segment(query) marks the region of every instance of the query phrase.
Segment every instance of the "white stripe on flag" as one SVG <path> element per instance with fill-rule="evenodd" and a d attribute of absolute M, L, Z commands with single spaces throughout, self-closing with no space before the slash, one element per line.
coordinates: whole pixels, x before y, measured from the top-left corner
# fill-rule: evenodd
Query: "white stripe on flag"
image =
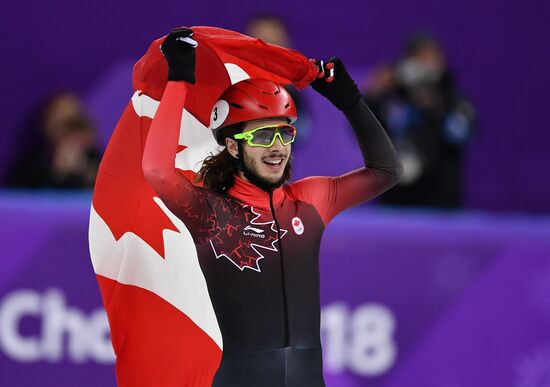
<path fill-rule="evenodd" d="M 117 241 L 104 221 L 92 206 L 90 217 L 89 240 L 92 263 L 96 273 L 123 284 L 138 286 L 154 293 L 172 305 L 183 313 L 212 338 L 221 350 L 223 346 L 221 334 L 207 288 L 206 281 L 199 264 L 196 248 L 189 232 L 181 220 L 171 213 L 158 197 L 153 199 L 175 225 L 179 232 L 168 230 L 163 231 L 165 258 L 160 257 L 153 249 L 134 233 L 127 232 Z"/>

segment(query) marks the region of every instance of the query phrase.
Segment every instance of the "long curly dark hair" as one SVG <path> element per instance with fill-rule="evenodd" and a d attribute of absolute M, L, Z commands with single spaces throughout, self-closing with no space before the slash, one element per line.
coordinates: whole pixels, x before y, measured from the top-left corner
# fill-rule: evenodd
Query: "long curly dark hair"
<path fill-rule="evenodd" d="M 204 187 L 217 193 L 225 195 L 230 188 L 234 185 L 234 175 L 238 173 L 240 161 L 231 155 L 225 147 L 221 152 L 216 155 L 212 154 L 205 159 L 195 178 L 195 182 L 202 182 Z M 221 133 L 221 137 L 224 141 L 226 137 L 232 137 L 233 135 L 242 131 L 243 127 L 243 122 L 225 127 Z"/>

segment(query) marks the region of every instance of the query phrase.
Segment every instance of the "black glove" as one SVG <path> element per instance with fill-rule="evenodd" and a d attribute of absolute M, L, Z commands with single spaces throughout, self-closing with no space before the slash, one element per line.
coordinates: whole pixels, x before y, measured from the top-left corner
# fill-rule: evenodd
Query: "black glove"
<path fill-rule="evenodd" d="M 176 28 L 169 33 L 160 47 L 161 51 L 168 63 L 168 81 L 179 81 L 183 80 L 193 84 L 195 83 L 195 49 L 199 43 L 192 39 L 193 31 L 188 28 Z"/>
<path fill-rule="evenodd" d="M 319 71 L 316 79 L 311 84 L 312 88 L 325 97 L 336 107 L 341 111 L 345 111 L 353 108 L 362 97 L 357 86 L 346 70 L 341 60 L 336 57 L 332 57 L 328 62 L 318 61 L 314 59 L 309 60 L 318 67 Z"/>

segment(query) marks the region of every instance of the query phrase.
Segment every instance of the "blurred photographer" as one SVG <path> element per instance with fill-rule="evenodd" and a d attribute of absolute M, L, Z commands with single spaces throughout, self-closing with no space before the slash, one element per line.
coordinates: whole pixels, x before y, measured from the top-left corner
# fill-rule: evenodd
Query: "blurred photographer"
<path fill-rule="evenodd" d="M 463 159 L 467 144 L 473 133 L 474 111 L 472 106 L 457 90 L 444 53 L 439 43 L 432 37 L 425 35 L 416 35 L 408 41 L 403 58 L 394 65 L 383 65 L 376 69 L 370 80 L 370 86 L 366 93 L 365 98 L 388 132 L 394 142 L 404 168 L 404 172 L 401 182 L 381 199 L 386 204 L 429 206 L 447 208 L 463 207 Z"/>

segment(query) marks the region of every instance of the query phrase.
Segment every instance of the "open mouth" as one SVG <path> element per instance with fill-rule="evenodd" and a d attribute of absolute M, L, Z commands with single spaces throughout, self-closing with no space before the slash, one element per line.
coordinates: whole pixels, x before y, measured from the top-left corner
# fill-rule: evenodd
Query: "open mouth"
<path fill-rule="evenodd" d="M 268 158 L 263 160 L 263 163 L 270 167 L 275 168 L 282 166 L 283 158 L 276 157 L 278 158 L 276 158 Z"/>

